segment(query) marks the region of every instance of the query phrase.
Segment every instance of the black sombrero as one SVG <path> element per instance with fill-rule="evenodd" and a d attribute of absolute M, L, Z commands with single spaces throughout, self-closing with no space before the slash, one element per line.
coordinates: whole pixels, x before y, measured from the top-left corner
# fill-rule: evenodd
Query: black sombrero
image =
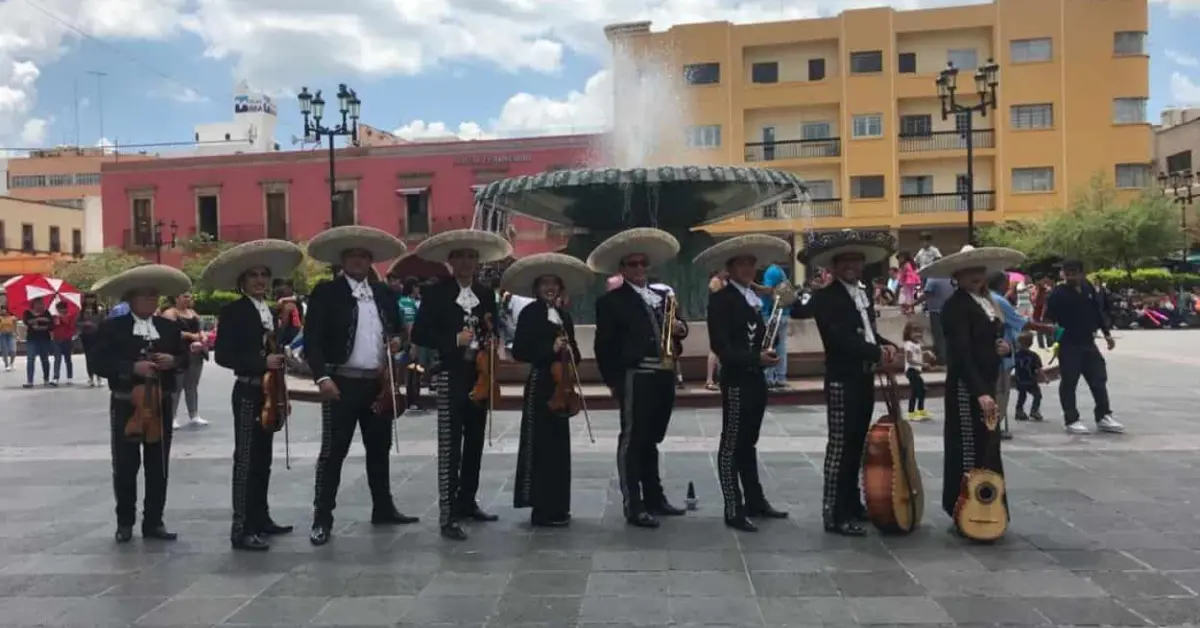
<path fill-rule="evenodd" d="M 828 267 L 836 256 L 844 254 L 858 254 L 864 256 L 864 263 L 871 264 L 887 259 L 895 252 L 896 246 L 895 238 L 885 231 L 859 231 L 846 229 L 841 231 L 815 234 L 808 238 L 805 246 L 796 257 L 798 261 L 807 265 L 821 267 Z"/>

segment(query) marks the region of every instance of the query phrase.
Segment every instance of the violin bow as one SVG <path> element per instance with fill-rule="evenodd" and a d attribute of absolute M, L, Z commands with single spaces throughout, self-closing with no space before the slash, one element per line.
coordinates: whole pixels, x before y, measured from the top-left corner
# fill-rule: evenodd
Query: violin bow
<path fill-rule="evenodd" d="M 290 471 L 290 430 L 289 426 L 290 412 L 290 401 L 286 399 L 283 402 L 283 426 L 285 434 L 285 469 Z M 286 356 L 282 366 L 279 371 L 279 373 L 286 391 L 287 373 L 287 361 Z"/>
<path fill-rule="evenodd" d="M 487 439 L 489 448 L 493 446 L 492 433 L 493 429 L 494 417 L 495 398 L 497 390 L 495 369 L 497 352 L 497 341 L 498 337 L 493 326 L 489 326 L 490 335 L 488 352 L 489 368 L 489 374 L 488 415 L 487 419 L 488 429 Z"/>
<path fill-rule="evenodd" d="M 564 348 L 568 353 L 572 376 L 579 395 L 581 407 L 584 416 L 585 424 L 589 439 L 593 445 L 595 442 L 584 392 L 578 370 L 574 351 L 571 346 L 570 340 L 566 333 L 565 326 L 563 326 L 563 337 L 568 339 L 567 347 Z"/>
<path fill-rule="evenodd" d="M 397 454 L 400 453 L 398 438 L 398 428 L 396 419 L 398 414 L 396 386 L 394 368 L 394 362 L 395 356 L 390 348 L 390 339 L 385 335 L 385 353 L 386 359 L 385 367 L 387 371 L 389 385 L 393 406 L 392 426 L 394 447 Z"/>

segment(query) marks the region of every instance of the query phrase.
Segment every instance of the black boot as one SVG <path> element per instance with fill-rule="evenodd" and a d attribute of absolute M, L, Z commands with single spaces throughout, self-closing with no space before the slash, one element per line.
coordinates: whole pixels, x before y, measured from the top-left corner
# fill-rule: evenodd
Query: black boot
<path fill-rule="evenodd" d="M 758 526 L 744 515 L 739 514 L 734 517 L 725 519 L 725 525 L 732 528 L 745 532 L 758 532 Z"/>
<path fill-rule="evenodd" d="M 455 513 L 458 518 L 463 519 L 468 519 L 479 522 L 495 522 L 500 518 L 496 515 L 488 513 L 481 509 L 476 502 L 472 502 L 459 506 Z"/>
<path fill-rule="evenodd" d="M 391 503 L 376 509 L 372 512 L 371 523 L 375 525 L 403 525 L 415 523 L 419 521 L 417 517 L 405 515 L 397 510 Z"/>
<path fill-rule="evenodd" d="M 569 526 L 571 518 L 570 514 L 556 515 L 549 515 L 541 513 L 532 513 L 530 522 L 532 527 L 544 527 L 559 528 Z"/>
<path fill-rule="evenodd" d="M 440 533 L 443 538 L 450 540 L 461 541 L 465 541 L 468 537 L 467 533 L 463 527 L 457 522 L 451 522 L 442 526 L 441 525 Z"/>
<path fill-rule="evenodd" d="M 647 501 L 647 511 L 651 514 L 657 516 L 683 516 L 686 512 L 684 509 L 675 507 L 663 496 L 651 501 Z"/>
<path fill-rule="evenodd" d="M 777 510 L 768 502 L 764 500 L 753 506 L 746 507 L 746 515 L 751 518 L 783 519 L 789 517 L 789 512 Z"/>
<path fill-rule="evenodd" d="M 823 514 L 823 520 L 824 528 L 826 532 L 843 536 L 856 537 L 866 536 L 867 532 L 860 524 L 847 517 L 840 517 L 837 513 L 827 510 Z"/>
<path fill-rule="evenodd" d="M 133 527 L 128 525 L 119 525 L 115 533 L 115 541 L 120 544 L 128 543 L 132 540 L 133 534 Z"/>
<path fill-rule="evenodd" d="M 294 526 L 288 525 L 281 525 L 276 523 L 269 517 L 267 517 L 264 524 L 261 526 L 260 535 L 273 536 L 286 534 L 290 533 L 294 530 Z"/>
<path fill-rule="evenodd" d="M 257 534 L 246 534 L 231 539 L 231 546 L 237 550 L 255 552 L 263 552 L 270 549 L 270 544 Z"/>
<path fill-rule="evenodd" d="M 310 530 L 309 540 L 312 545 L 317 546 L 322 546 L 328 543 L 331 538 L 331 525 L 326 523 L 318 523 L 314 522 Z"/>
<path fill-rule="evenodd" d="M 627 517 L 627 522 L 631 525 L 638 527 L 651 529 L 659 527 L 659 522 L 654 516 L 647 512 L 641 511 L 628 516 Z"/>
<path fill-rule="evenodd" d="M 156 525 L 144 525 L 142 529 L 142 535 L 144 539 L 149 539 L 165 541 L 174 541 L 178 538 L 177 534 L 167 530 L 163 524 L 160 523 Z"/>

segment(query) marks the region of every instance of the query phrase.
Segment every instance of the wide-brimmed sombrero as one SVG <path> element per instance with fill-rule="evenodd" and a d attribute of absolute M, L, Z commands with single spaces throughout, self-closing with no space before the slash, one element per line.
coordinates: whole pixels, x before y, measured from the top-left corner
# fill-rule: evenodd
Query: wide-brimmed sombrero
<path fill-rule="evenodd" d="M 413 252 L 423 259 L 441 263 L 447 262 L 452 252 L 463 250 L 475 250 L 478 254 L 479 262 L 486 264 L 503 260 L 512 254 L 511 244 L 502 236 L 493 232 L 476 229 L 459 229 L 438 233 L 422 241 Z"/>
<path fill-rule="evenodd" d="M 319 233 L 308 242 L 307 251 L 310 257 L 323 263 L 341 265 L 343 253 L 349 250 L 358 249 L 367 251 L 371 256 L 373 262 L 382 262 L 391 260 L 404 255 L 407 249 L 403 241 L 384 231 L 376 228 L 356 225 L 349 225 L 333 228 Z"/>
<path fill-rule="evenodd" d="M 1002 247 L 983 247 L 975 248 L 970 245 L 966 245 L 958 252 L 943 257 L 919 270 L 920 276 L 924 278 L 950 278 L 961 271 L 969 269 L 983 269 L 988 274 L 1005 271 L 1022 263 L 1026 258 L 1025 254 L 1014 249 Z"/>
<path fill-rule="evenodd" d="M 710 271 L 723 269 L 730 260 L 740 257 L 753 257 L 760 267 L 776 262 L 789 260 L 792 248 L 786 241 L 778 237 L 764 234 L 748 234 L 719 242 L 701 252 L 693 260 L 693 264 Z"/>
<path fill-rule="evenodd" d="M 262 239 L 241 244 L 222 252 L 204 268 L 198 283 L 211 289 L 234 291 L 239 288 L 238 281 L 242 274 L 253 268 L 266 267 L 274 278 L 287 278 L 303 260 L 304 252 L 299 246 L 289 241 L 274 239 Z"/>
<path fill-rule="evenodd" d="M 598 245 L 588 257 L 587 264 L 595 273 L 610 274 L 618 271 L 622 260 L 631 255 L 638 254 L 646 256 L 651 267 L 658 266 L 673 259 L 680 252 L 680 244 L 674 236 L 663 230 L 652 228 L 636 228 L 623 231 L 609 238 Z"/>
<path fill-rule="evenodd" d="M 550 252 L 528 256 L 515 261 L 504 273 L 501 278 L 501 289 L 523 297 L 536 298 L 535 283 L 539 278 L 546 276 L 555 276 L 561 280 L 564 292 L 568 294 L 578 294 L 590 286 L 595 279 L 595 275 L 587 264 L 576 258 L 568 255 Z"/>
<path fill-rule="evenodd" d="M 845 254 L 857 254 L 863 256 L 865 264 L 876 263 L 888 258 L 894 253 L 896 245 L 895 239 L 885 231 L 859 231 L 846 229 L 841 231 L 816 234 L 809 239 L 804 248 L 797 256 L 798 261 L 807 265 L 819 267 L 828 267 L 837 256 Z"/>
<path fill-rule="evenodd" d="M 145 264 L 127 270 L 97 282 L 92 289 L 103 297 L 122 298 L 132 291 L 139 289 L 152 289 L 160 295 L 179 295 L 188 292 L 191 287 L 191 282 L 187 275 L 178 269 L 169 266 L 156 264 Z"/>

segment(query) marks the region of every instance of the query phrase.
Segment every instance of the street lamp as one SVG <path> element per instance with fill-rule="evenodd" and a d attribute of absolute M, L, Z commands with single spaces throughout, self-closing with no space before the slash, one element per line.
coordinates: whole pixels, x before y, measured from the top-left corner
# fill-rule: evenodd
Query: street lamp
<path fill-rule="evenodd" d="M 957 101 L 956 94 L 958 90 L 957 79 L 959 71 L 951 62 L 947 62 L 947 68 L 941 72 L 935 82 L 941 104 L 942 119 L 946 120 L 952 114 L 965 121 L 965 129 L 960 130 L 965 136 L 967 156 L 966 193 L 967 198 L 968 242 L 975 246 L 975 223 L 974 219 L 975 201 L 974 193 L 973 134 L 973 115 L 977 112 L 985 118 L 989 109 L 995 109 L 997 105 L 996 89 L 998 85 L 998 65 L 990 57 L 985 65 L 977 69 L 974 75 L 975 89 L 978 95 L 979 102 L 974 104 L 963 104 Z"/>
<path fill-rule="evenodd" d="M 173 219 L 170 223 L 166 223 L 161 219 L 151 225 L 145 225 L 150 232 L 150 236 L 151 240 L 147 244 L 155 250 L 156 258 L 156 263 L 162 264 L 162 250 L 165 248 L 175 248 L 177 245 L 177 239 L 178 225 Z M 169 239 L 164 239 L 164 227 L 168 229 Z"/>
<path fill-rule="evenodd" d="M 1161 174 L 1157 177 L 1159 185 L 1164 194 L 1170 194 L 1173 201 L 1180 204 L 1181 217 L 1181 229 L 1184 235 L 1182 256 L 1185 267 L 1188 263 L 1190 237 L 1187 233 L 1187 211 L 1190 206 L 1200 195 L 1195 193 L 1193 186 L 1195 182 L 1194 174 L 1190 170 L 1173 172 L 1168 174 Z"/>
<path fill-rule="evenodd" d="M 347 88 L 346 84 L 340 84 L 337 95 L 338 111 L 341 115 L 341 122 L 332 126 L 321 126 L 325 113 L 325 102 L 319 89 L 314 94 L 308 92 L 307 87 L 303 87 L 298 97 L 301 112 L 303 116 L 305 137 L 312 137 L 315 142 L 320 142 L 323 136 L 328 137 L 329 163 L 329 181 L 331 205 L 331 226 L 340 226 L 337 213 L 337 204 L 338 196 L 336 187 L 335 154 L 335 137 L 348 135 L 353 143 L 357 143 L 358 122 L 360 115 L 361 103 L 354 90 Z"/>

